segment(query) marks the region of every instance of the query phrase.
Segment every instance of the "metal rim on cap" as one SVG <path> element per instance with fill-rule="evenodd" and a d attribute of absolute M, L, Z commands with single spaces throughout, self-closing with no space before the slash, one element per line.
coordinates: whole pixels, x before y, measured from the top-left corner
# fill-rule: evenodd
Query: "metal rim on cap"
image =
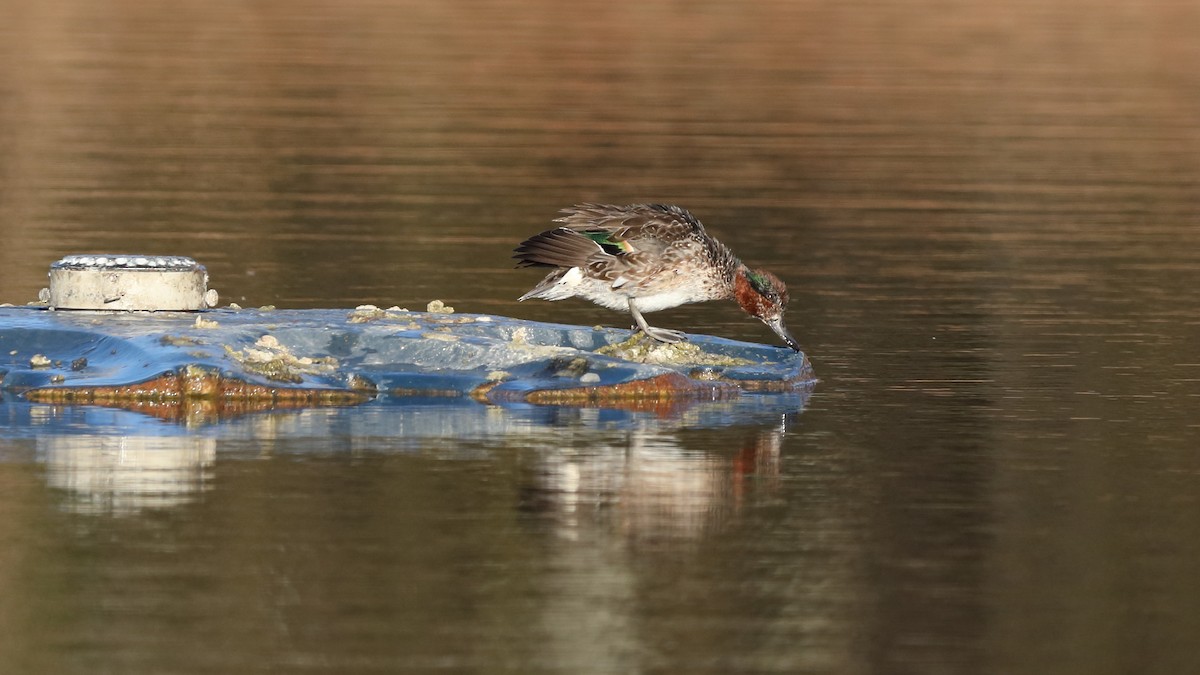
<path fill-rule="evenodd" d="M 182 256 L 150 256 L 130 254 L 77 254 L 65 256 L 51 265 L 51 269 L 120 269 L 135 270 L 139 269 L 183 271 L 196 269 L 201 267 L 193 258 Z"/>

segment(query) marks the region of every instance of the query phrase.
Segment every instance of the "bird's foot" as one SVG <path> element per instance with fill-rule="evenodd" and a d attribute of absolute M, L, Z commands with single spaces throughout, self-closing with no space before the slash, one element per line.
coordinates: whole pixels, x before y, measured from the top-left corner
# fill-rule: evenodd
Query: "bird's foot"
<path fill-rule="evenodd" d="M 685 333 L 679 331 L 646 326 L 643 331 L 646 335 L 659 342 L 670 344 L 678 343 L 687 340 Z"/>

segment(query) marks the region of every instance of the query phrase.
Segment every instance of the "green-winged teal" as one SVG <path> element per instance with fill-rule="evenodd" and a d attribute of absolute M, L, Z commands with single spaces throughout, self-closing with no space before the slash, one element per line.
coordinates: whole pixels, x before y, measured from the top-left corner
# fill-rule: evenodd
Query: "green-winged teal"
<path fill-rule="evenodd" d="M 536 287 L 518 299 L 539 298 L 554 301 L 577 296 L 614 310 L 629 311 L 640 330 L 658 341 L 672 343 L 684 339 L 682 332 L 650 327 L 642 315 L 688 303 L 732 298 L 749 314 L 761 320 L 797 352 L 801 348 L 783 324 L 783 314 L 789 297 L 784 283 L 770 272 L 749 269 L 727 247 L 706 233 L 702 224 L 686 210 L 676 206 L 656 204 L 615 205 L 583 204 L 562 210 L 565 215 L 553 221 L 563 225 L 527 239 L 515 249 L 519 267 L 555 267 Z"/>

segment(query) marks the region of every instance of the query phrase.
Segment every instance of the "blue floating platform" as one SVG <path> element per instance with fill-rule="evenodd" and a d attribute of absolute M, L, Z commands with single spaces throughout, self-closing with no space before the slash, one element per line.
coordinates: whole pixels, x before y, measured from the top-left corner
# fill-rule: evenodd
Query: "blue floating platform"
<path fill-rule="evenodd" d="M 625 330 L 535 322 L 490 315 L 376 309 L 332 310 L 219 309 L 202 312 L 121 312 L 53 311 L 37 307 L 2 307 L 0 311 L 0 390 L 5 396 L 57 402 L 117 402 L 124 399 L 148 401 L 216 397 L 309 403 L 352 402 L 383 396 L 470 396 L 481 402 L 587 403 L 685 398 L 703 399 L 739 396 L 743 392 L 792 392 L 807 388 L 816 380 L 806 355 L 785 348 L 693 334 L 680 345 L 661 345 Z"/>

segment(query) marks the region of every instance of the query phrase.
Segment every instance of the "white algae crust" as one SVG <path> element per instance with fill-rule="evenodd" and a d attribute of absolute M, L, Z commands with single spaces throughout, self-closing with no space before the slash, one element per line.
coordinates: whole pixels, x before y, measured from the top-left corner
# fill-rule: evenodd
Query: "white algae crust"
<path fill-rule="evenodd" d="M 686 341 L 675 343 L 661 343 L 638 331 L 625 341 L 604 346 L 596 350 L 596 353 L 638 363 L 646 363 L 666 365 L 713 366 L 744 366 L 754 364 L 751 360 L 707 352 L 695 343 Z"/>

